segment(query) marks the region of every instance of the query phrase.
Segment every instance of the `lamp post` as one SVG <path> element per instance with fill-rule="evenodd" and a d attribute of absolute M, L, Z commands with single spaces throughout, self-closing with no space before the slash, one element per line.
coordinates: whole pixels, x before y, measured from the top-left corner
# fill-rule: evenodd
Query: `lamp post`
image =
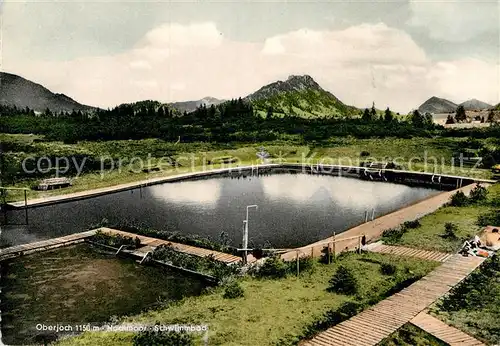
<path fill-rule="evenodd" d="M 247 264 L 247 260 L 248 250 L 247 252 L 248 246 L 248 233 L 249 213 L 249 209 L 252 208 L 258 209 L 258 205 L 248 205 L 246 208 L 246 218 L 243 222 L 244 226 L 243 237 L 243 242 L 242 242 L 244 253 L 243 260 L 244 264 Z"/>

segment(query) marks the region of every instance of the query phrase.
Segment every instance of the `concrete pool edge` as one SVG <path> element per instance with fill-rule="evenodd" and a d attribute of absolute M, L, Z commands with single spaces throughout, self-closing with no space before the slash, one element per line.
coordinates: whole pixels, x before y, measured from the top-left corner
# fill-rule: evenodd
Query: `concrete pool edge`
<path fill-rule="evenodd" d="M 227 173 L 249 171 L 253 172 L 268 168 L 301 169 L 305 172 L 314 172 L 314 168 L 331 169 L 329 174 L 323 172 L 323 174 L 338 176 L 342 176 L 342 172 L 353 175 L 352 172 L 360 173 L 366 170 L 366 167 L 334 165 L 322 165 L 281 163 L 279 164 L 268 164 L 223 168 L 204 171 L 186 173 L 165 177 L 150 179 L 107 187 L 66 194 L 28 200 L 27 207 L 30 208 L 80 200 L 140 188 L 170 182 L 175 182 L 187 180 L 200 177 L 207 177 Z M 484 183 L 497 183 L 493 180 L 478 179 L 467 177 L 455 176 L 440 174 L 434 174 L 426 172 L 406 171 L 400 170 L 384 169 L 383 173 L 404 174 L 425 178 L 427 181 L 430 176 L 433 182 L 435 177 L 441 177 L 458 181 L 466 180 L 475 183 L 479 182 Z M 6 204 L 12 208 L 24 208 L 26 203 L 22 202 L 11 202 Z"/>
<path fill-rule="evenodd" d="M 292 250 L 281 255 L 281 258 L 285 260 L 292 260 L 297 258 L 297 256 L 318 257 L 322 255 L 322 250 L 330 243 L 341 243 L 343 246 L 335 246 L 335 252 L 339 253 L 343 251 L 357 249 L 359 245 L 358 237 L 366 236 L 366 242 L 374 241 L 380 238 L 384 230 L 397 227 L 407 221 L 411 221 L 416 220 L 433 213 L 448 203 L 452 195 L 461 190 L 464 194 L 468 195 L 475 186 L 475 182 L 459 189 L 443 192 L 407 206 L 395 211 L 377 218 L 373 220 L 354 227 L 347 230 L 334 237 L 333 236 Z M 481 184 L 486 187 L 490 184 Z"/>

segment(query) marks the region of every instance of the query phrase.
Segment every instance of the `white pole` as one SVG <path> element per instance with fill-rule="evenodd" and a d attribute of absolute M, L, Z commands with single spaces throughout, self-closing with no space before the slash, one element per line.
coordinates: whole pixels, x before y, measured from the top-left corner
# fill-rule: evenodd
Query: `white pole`
<path fill-rule="evenodd" d="M 245 249 L 248 249 L 248 241 L 249 225 L 248 227 L 249 219 L 249 210 L 250 208 L 254 208 L 258 209 L 258 205 L 248 205 L 246 208 L 246 219 L 242 222 L 244 222 L 243 243 L 244 253 L 244 262 L 246 265 L 247 261 L 248 251 Z"/>
<path fill-rule="evenodd" d="M 243 243 L 244 255 L 243 260 L 244 264 L 247 264 L 247 256 L 248 256 L 246 248 L 247 250 L 248 246 L 248 222 L 249 221 L 245 220 L 243 221 L 244 225 L 243 236 Z"/>
<path fill-rule="evenodd" d="M 374 219 L 375 209 L 372 209 L 372 215 L 371 219 L 373 222 Z"/>

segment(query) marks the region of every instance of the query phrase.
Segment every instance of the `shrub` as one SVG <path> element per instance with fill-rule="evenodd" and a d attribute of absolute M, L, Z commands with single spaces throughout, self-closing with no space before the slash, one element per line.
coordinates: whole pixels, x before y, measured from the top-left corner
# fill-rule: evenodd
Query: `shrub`
<path fill-rule="evenodd" d="M 252 254 L 256 259 L 260 259 L 264 257 L 264 252 L 262 248 L 258 247 L 257 247 L 253 249 Z"/>
<path fill-rule="evenodd" d="M 195 235 L 184 235 L 178 232 L 173 232 L 157 230 L 140 225 L 125 223 L 121 224 L 105 225 L 106 226 L 128 232 L 174 242 L 203 248 L 232 254 L 237 256 L 242 255 L 234 247 L 230 246 L 231 240 L 226 232 L 221 232 L 216 242 L 211 239 L 202 237 Z"/>
<path fill-rule="evenodd" d="M 459 191 L 452 195 L 452 196 L 450 200 L 450 205 L 454 207 L 461 207 L 466 206 L 469 204 L 469 200 L 465 194 L 461 191 Z"/>
<path fill-rule="evenodd" d="M 497 209 L 483 213 L 478 216 L 477 224 L 480 226 L 487 226 L 489 225 L 496 226 L 500 225 L 500 209 Z"/>
<path fill-rule="evenodd" d="M 477 184 L 471 191 L 469 197 L 469 201 L 472 203 L 476 203 L 485 201 L 487 198 L 488 193 L 487 189 L 479 184 Z"/>
<path fill-rule="evenodd" d="M 401 228 L 389 229 L 383 231 L 382 236 L 385 243 L 391 244 L 398 243 L 399 241 L 402 237 L 407 231 L 406 227 L 402 226 Z"/>
<path fill-rule="evenodd" d="M 457 237 L 456 232 L 458 229 L 457 225 L 453 223 L 449 222 L 448 221 L 445 225 L 445 230 L 443 235 L 442 236 L 443 238 L 448 239 L 456 239 Z"/>
<path fill-rule="evenodd" d="M 389 263 L 382 263 L 380 268 L 380 272 L 384 275 L 393 275 L 396 273 L 397 269 L 398 268 L 394 265 Z"/>
<path fill-rule="evenodd" d="M 131 237 L 123 236 L 119 234 L 109 234 L 105 233 L 99 230 L 89 239 L 96 243 L 105 245 L 117 248 L 121 247 L 123 245 L 127 246 L 130 248 L 135 248 L 140 247 L 141 244 L 139 238 L 136 237 L 135 239 Z"/>
<path fill-rule="evenodd" d="M 226 286 L 223 296 L 223 298 L 228 299 L 232 299 L 239 298 L 244 296 L 244 291 L 240 284 L 236 281 L 232 282 Z"/>
<path fill-rule="evenodd" d="M 329 283 L 330 285 L 328 289 L 329 291 L 341 294 L 352 295 L 356 294 L 358 291 L 358 281 L 352 270 L 342 265 L 337 269 L 337 270 L 333 277 L 330 279 Z"/>
<path fill-rule="evenodd" d="M 183 331 L 180 332 L 170 331 L 169 332 L 163 331 L 148 330 L 140 332 L 134 336 L 133 341 L 133 346 L 190 346 L 194 345 L 193 337 L 189 334 Z"/>
<path fill-rule="evenodd" d="M 277 256 L 273 256 L 268 258 L 258 270 L 257 272 L 257 276 L 263 278 L 267 277 L 268 278 L 283 278 L 287 276 L 289 267 L 287 265 L 282 259 Z"/>
<path fill-rule="evenodd" d="M 472 203 L 477 203 L 486 201 L 488 197 L 488 191 L 485 187 L 480 185 L 481 184 L 477 184 L 472 190 L 470 193 L 469 197 L 469 201 Z"/>
<path fill-rule="evenodd" d="M 152 254 L 153 259 L 165 262 L 180 267 L 210 275 L 219 280 L 235 275 L 240 269 L 238 265 L 228 265 L 215 259 L 212 255 L 204 257 L 200 257 L 180 252 L 176 250 L 171 246 L 160 245 L 162 246 L 157 247 Z"/>
<path fill-rule="evenodd" d="M 330 250 L 328 246 L 324 246 L 322 250 L 322 254 L 320 258 L 320 262 L 324 264 L 328 264 L 332 262 L 333 252 L 332 254 L 331 248 Z"/>
<path fill-rule="evenodd" d="M 478 270 L 473 271 L 468 277 L 450 291 L 450 294 L 446 295 L 438 304 L 438 309 L 446 311 L 458 311 L 464 309 L 472 311 L 480 311 L 482 307 L 488 304 L 489 300 L 484 298 L 491 295 L 494 290 L 495 283 L 500 279 L 500 256 L 495 255 L 486 261 L 485 261 Z"/>
<path fill-rule="evenodd" d="M 313 258 L 309 257 L 302 257 L 300 258 L 299 259 L 299 271 L 300 273 L 313 271 L 314 269 L 315 260 Z M 297 269 L 297 264 L 296 260 L 294 261 L 290 261 L 285 263 L 288 265 L 288 272 L 291 273 L 296 273 Z"/>
<path fill-rule="evenodd" d="M 412 221 L 408 221 L 404 222 L 403 227 L 407 229 L 415 229 L 421 227 L 421 224 L 419 220 L 414 220 Z"/>
<path fill-rule="evenodd" d="M 500 208 L 500 196 L 496 196 L 492 198 L 489 203 L 492 207 L 499 208 Z"/>

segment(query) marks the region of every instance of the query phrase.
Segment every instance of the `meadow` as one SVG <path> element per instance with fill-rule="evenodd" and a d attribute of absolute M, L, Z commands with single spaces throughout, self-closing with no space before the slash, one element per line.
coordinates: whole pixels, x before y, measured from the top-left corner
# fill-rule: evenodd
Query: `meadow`
<path fill-rule="evenodd" d="M 263 163 L 256 154 L 262 147 L 270 155 L 265 162 L 276 163 L 334 164 L 358 166 L 364 161 L 395 162 L 403 169 L 480 178 L 491 178 L 492 174 L 489 167 L 475 167 L 465 166 L 452 160 L 453 156 L 465 148 L 491 150 L 496 148 L 496 141 L 491 139 L 480 140 L 465 138 L 384 138 L 362 139 L 350 137 L 334 137 L 322 142 L 304 142 L 301 138 L 288 135 L 277 141 L 253 143 L 214 143 L 196 142 L 192 143 L 172 142 L 156 139 L 97 141 L 81 141 L 74 144 L 46 140 L 41 136 L 0 134 L 0 140 L 4 148 L 3 165 L 3 186 L 31 188 L 44 178 L 59 176 L 67 176 L 73 179 L 73 186 L 64 189 L 51 191 L 28 191 L 28 198 L 38 198 L 82 191 L 148 179 L 224 167 L 234 167 Z M 22 192 L 12 191 L 7 197 L 8 201 L 22 200 Z"/>

